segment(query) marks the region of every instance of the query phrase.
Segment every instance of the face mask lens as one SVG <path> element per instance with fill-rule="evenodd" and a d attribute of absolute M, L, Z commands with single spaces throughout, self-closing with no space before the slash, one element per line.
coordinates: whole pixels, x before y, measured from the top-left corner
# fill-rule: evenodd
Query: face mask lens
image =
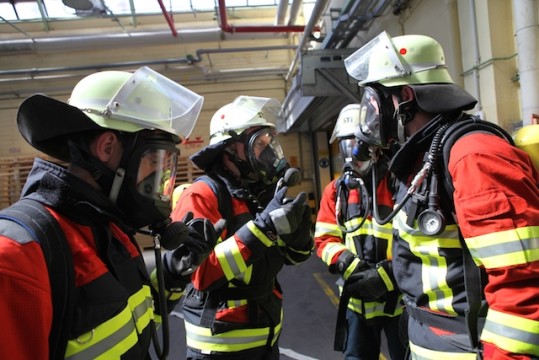
<path fill-rule="evenodd" d="M 160 149 L 151 149 L 145 151 L 142 155 L 139 164 L 136 183 L 137 189 L 140 194 L 150 199 L 166 201 L 170 201 L 174 187 L 176 171 L 176 167 L 177 153 L 168 150 Z"/>
<path fill-rule="evenodd" d="M 251 164 L 255 170 L 268 180 L 286 168 L 286 162 L 284 158 L 284 153 L 281 146 L 276 137 L 274 130 L 270 129 L 262 129 L 251 135 L 248 143 L 247 152 Z"/>
<path fill-rule="evenodd" d="M 345 163 L 353 162 L 354 160 L 353 154 L 353 150 L 356 145 L 356 139 L 354 138 L 348 138 L 346 139 L 341 139 L 339 142 L 339 150 L 342 161 Z"/>
<path fill-rule="evenodd" d="M 381 146 L 382 144 L 380 126 L 381 117 L 380 114 L 380 98 L 374 89 L 366 87 L 360 105 L 360 125 L 358 133 L 356 135 L 359 139 L 373 145 Z"/>

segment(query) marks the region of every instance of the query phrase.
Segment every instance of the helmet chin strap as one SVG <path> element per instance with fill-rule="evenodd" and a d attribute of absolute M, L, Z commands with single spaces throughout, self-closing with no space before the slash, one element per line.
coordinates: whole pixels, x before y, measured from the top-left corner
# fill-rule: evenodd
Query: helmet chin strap
<path fill-rule="evenodd" d="M 398 140 L 402 145 L 406 140 L 406 136 L 405 127 L 409 122 L 413 120 L 419 109 L 417 105 L 413 99 L 400 102 L 396 108 L 393 116 L 397 123 L 397 128 Z"/>
<path fill-rule="evenodd" d="M 70 149 L 71 163 L 89 172 L 94 180 L 101 188 L 105 193 L 111 188 L 114 175 L 113 171 L 89 153 L 86 149 L 71 141 L 68 141 L 68 145 Z"/>
<path fill-rule="evenodd" d="M 112 203 L 116 204 L 117 199 L 121 188 L 125 178 L 125 169 L 124 169 L 120 167 L 116 170 L 114 178 L 112 183 L 111 188 L 109 195 L 109 199 L 110 199 Z"/>

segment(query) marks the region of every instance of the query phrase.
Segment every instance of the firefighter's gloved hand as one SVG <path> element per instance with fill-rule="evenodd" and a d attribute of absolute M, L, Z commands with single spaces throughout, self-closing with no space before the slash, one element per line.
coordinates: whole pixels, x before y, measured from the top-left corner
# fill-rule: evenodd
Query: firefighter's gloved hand
<path fill-rule="evenodd" d="M 286 243 L 286 245 L 293 249 L 299 250 L 303 250 L 310 249 L 314 243 L 312 227 L 312 221 L 311 210 L 309 206 L 305 203 L 304 208 L 303 217 L 296 230 L 296 231 L 290 234 L 286 234 L 280 235 L 281 239 Z"/>
<path fill-rule="evenodd" d="M 166 269 L 165 273 L 169 273 L 173 279 L 180 281 L 190 280 L 190 276 L 203 261 L 204 261 L 214 248 L 226 225 L 226 221 L 222 218 L 214 225 L 207 219 L 192 219 L 192 215 L 188 213 L 182 221 L 186 223 L 189 234 L 186 240 L 176 249 L 168 252 L 164 255 L 164 264 Z"/>
<path fill-rule="evenodd" d="M 366 301 L 382 301 L 388 293 L 395 290 L 395 281 L 392 272 L 391 263 L 389 260 L 385 260 L 378 263 L 375 268 L 370 268 L 355 272 L 350 275 L 345 284 L 347 290 L 351 296 Z"/>
<path fill-rule="evenodd" d="M 262 212 L 258 214 L 253 222 L 259 229 L 265 233 L 268 238 L 274 241 L 277 240 L 277 235 L 281 236 L 291 234 L 295 232 L 303 221 L 307 196 L 303 191 L 292 201 L 284 204 L 284 200 L 288 187 L 284 185 L 277 193 Z"/>

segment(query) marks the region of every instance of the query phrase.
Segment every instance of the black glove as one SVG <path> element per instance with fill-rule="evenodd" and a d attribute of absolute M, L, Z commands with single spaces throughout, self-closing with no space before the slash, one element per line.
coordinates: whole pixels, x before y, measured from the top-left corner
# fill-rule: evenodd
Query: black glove
<path fill-rule="evenodd" d="M 309 243 L 312 247 L 313 242 L 312 221 L 311 210 L 309 206 L 305 203 L 304 208 L 303 217 L 295 232 L 291 234 L 286 234 L 280 235 L 281 239 L 286 243 L 286 245 L 294 249 L 298 250 L 306 248 Z"/>
<path fill-rule="evenodd" d="M 187 225 L 189 233 L 187 239 L 174 250 L 167 252 L 164 256 L 164 264 L 167 271 L 164 273 L 169 273 L 172 278 L 179 281 L 185 281 L 189 282 L 190 276 L 196 269 L 207 257 L 216 245 L 217 241 L 226 225 L 226 221 L 222 218 L 214 225 L 207 219 L 192 219 L 193 214 L 189 212 L 182 221 Z"/>
<path fill-rule="evenodd" d="M 395 280 L 392 272 L 391 263 L 389 260 L 383 260 L 377 264 L 375 268 L 368 268 L 352 273 L 348 278 L 345 284 L 346 289 L 351 296 L 366 301 L 383 301 L 386 295 L 390 292 L 395 290 Z"/>
<path fill-rule="evenodd" d="M 305 206 L 307 197 L 306 193 L 302 192 L 292 201 L 284 204 L 284 199 L 288 186 L 283 186 L 274 197 L 262 212 L 258 214 L 253 222 L 259 229 L 265 233 L 268 238 L 274 241 L 277 240 L 277 235 L 284 235 L 293 234 L 303 222 L 305 212 L 307 207 Z"/>

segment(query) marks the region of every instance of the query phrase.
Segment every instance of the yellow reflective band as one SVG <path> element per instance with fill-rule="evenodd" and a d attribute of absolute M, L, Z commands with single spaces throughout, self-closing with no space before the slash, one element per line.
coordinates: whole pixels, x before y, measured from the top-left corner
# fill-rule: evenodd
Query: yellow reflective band
<path fill-rule="evenodd" d="M 421 246 L 431 248 L 445 248 L 449 249 L 454 248 L 462 248 L 459 238 L 458 226 L 454 224 L 447 225 L 444 231 L 436 237 L 424 235 L 417 227 L 417 221 L 414 222 L 414 228 L 409 227 L 406 223 L 407 216 L 405 212 L 401 210 L 395 218 L 395 228 L 398 229 L 398 236 L 410 244 L 410 248 Z"/>
<path fill-rule="evenodd" d="M 315 228 L 314 237 L 332 236 L 337 237 L 342 237 L 342 232 L 338 226 L 338 225 L 330 223 L 316 221 Z"/>
<path fill-rule="evenodd" d="M 252 277 L 253 267 L 252 265 L 249 265 L 245 271 L 237 275 L 236 278 L 237 279 L 244 282 L 245 284 L 249 284 L 251 280 Z"/>
<path fill-rule="evenodd" d="M 139 334 L 147 327 L 150 321 L 154 319 L 153 304 L 153 299 L 152 299 L 150 287 L 145 284 L 139 291 L 131 296 L 128 300 L 128 304 L 131 309 L 137 330 Z"/>
<path fill-rule="evenodd" d="M 407 226 L 405 221 L 406 217 L 405 213 L 401 211 L 396 218 L 395 225 L 399 232 L 399 236 L 409 244 L 410 250 L 414 255 L 421 259 L 422 266 L 421 267 L 422 275 L 423 293 L 427 295 L 429 300 L 428 306 L 431 310 L 444 312 L 450 315 L 455 315 L 457 314 L 452 305 L 453 293 L 446 280 L 448 270 L 446 258 L 439 255 L 439 248 L 461 248 L 458 232 L 456 225 L 448 225 L 443 233 L 436 237 L 424 236 L 419 230 Z M 451 238 L 447 236 L 456 236 L 456 238 Z"/>
<path fill-rule="evenodd" d="M 488 312 L 484 328 L 480 339 L 492 343 L 501 348 L 512 353 L 539 356 L 539 321 L 527 319 L 509 314 L 496 311 L 491 308 Z"/>
<path fill-rule="evenodd" d="M 333 242 L 331 243 L 327 243 L 327 244 L 324 248 L 322 254 L 322 259 L 324 263 L 328 266 L 332 264 L 332 260 L 337 253 L 347 249 L 346 248 L 342 243 Z"/>
<path fill-rule="evenodd" d="M 234 237 L 230 237 L 225 241 L 215 246 L 215 254 L 222 268 L 227 280 L 231 280 L 246 270 L 247 266 L 244 260 L 240 251 L 237 243 Z"/>
<path fill-rule="evenodd" d="M 377 268 L 377 271 L 384 282 L 384 283 L 389 291 L 393 291 L 394 290 L 394 286 L 392 281 L 384 268 L 380 266 L 380 267 Z"/>
<path fill-rule="evenodd" d="M 373 235 L 378 238 L 384 239 L 390 241 L 393 237 L 393 228 L 391 222 L 388 223 L 383 225 L 378 224 L 376 221 L 373 221 L 372 224 L 373 231 Z"/>
<path fill-rule="evenodd" d="M 262 328 L 234 330 L 218 334 L 212 334 L 211 329 L 200 327 L 185 321 L 186 339 L 186 345 L 196 349 L 207 351 L 233 352 L 245 350 L 263 346 L 267 344 L 270 331 L 269 327 Z M 271 345 L 274 345 L 278 338 L 282 325 L 281 321 L 274 329 L 273 337 L 271 340 Z M 281 314 L 281 320 L 282 322 L 282 312 Z"/>
<path fill-rule="evenodd" d="M 417 360 L 477 360 L 477 353 L 452 352 L 445 352 L 426 349 L 409 342 L 412 359 Z"/>
<path fill-rule="evenodd" d="M 350 231 L 351 230 L 357 227 L 361 221 L 361 218 L 357 218 L 346 221 L 344 225 L 350 232 L 346 233 L 346 237 L 348 238 L 356 236 L 361 236 L 368 235 L 372 234 L 373 230 L 372 229 L 372 224 L 370 220 L 366 220 L 362 226 L 358 228 L 354 231 Z"/>
<path fill-rule="evenodd" d="M 383 316 L 390 317 L 394 317 L 402 314 L 403 310 L 403 306 L 397 306 L 392 313 L 385 313 L 385 303 L 381 302 L 363 302 L 361 299 L 351 298 L 348 305 L 348 309 L 363 315 L 367 319 L 371 319 L 377 317 Z"/>
<path fill-rule="evenodd" d="M 250 230 L 252 234 L 262 242 L 265 246 L 269 247 L 273 245 L 273 241 L 266 236 L 253 222 L 252 220 L 247 223 L 248 230 L 249 229 Z"/>
<path fill-rule="evenodd" d="M 69 340 L 66 351 L 65 359 L 73 360 L 84 359 L 98 359 L 102 360 L 113 359 L 117 359 L 135 345 L 138 340 L 131 312 L 127 305 L 119 314 L 105 322 L 89 332 L 78 337 L 77 339 Z"/>
<path fill-rule="evenodd" d="M 358 265 L 361 261 L 358 257 L 355 257 L 351 264 L 348 266 L 343 275 L 343 277 L 346 281 L 349 277 L 354 271 Z"/>
<path fill-rule="evenodd" d="M 502 231 L 465 239 L 467 244 L 474 259 L 478 265 L 482 265 L 486 268 L 494 268 L 505 267 L 529 263 L 539 260 L 539 226 L 526 227 Z"/>

